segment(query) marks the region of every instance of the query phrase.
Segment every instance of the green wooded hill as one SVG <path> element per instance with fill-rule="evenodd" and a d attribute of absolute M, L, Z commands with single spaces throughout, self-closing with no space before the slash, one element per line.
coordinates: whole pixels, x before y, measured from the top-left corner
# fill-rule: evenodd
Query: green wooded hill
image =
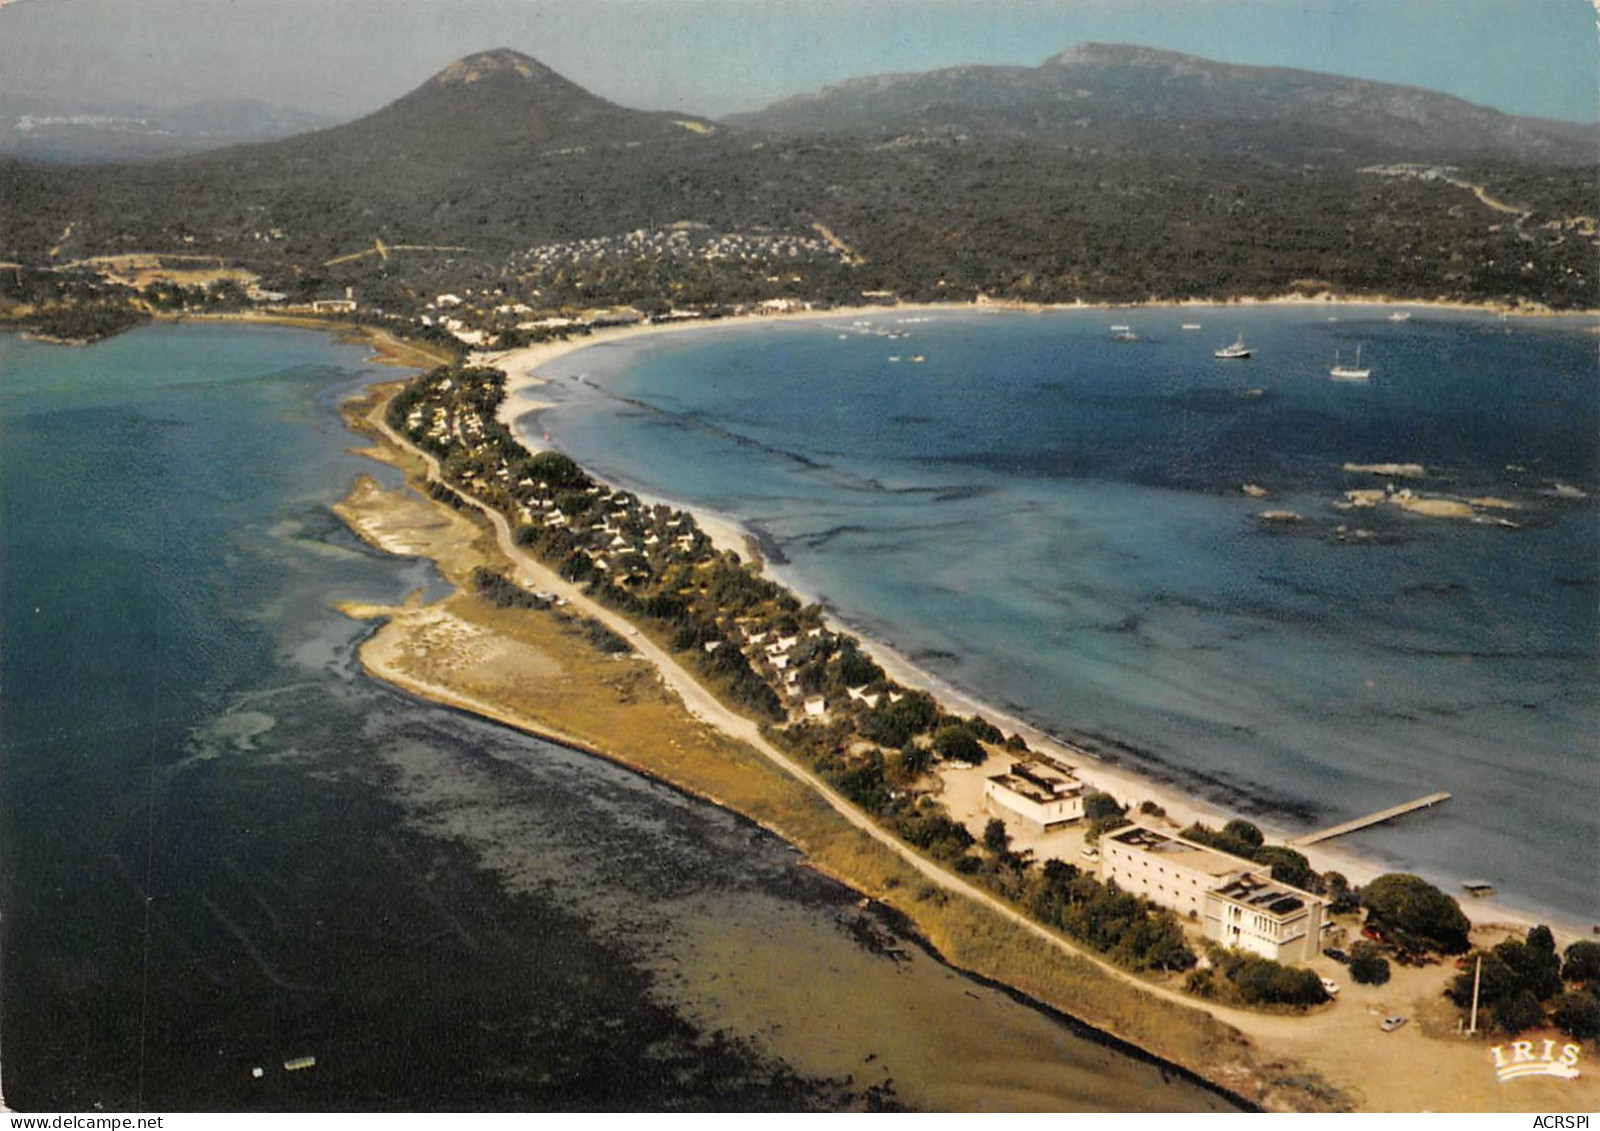
<path fill-rule="evenodd" d="M 1474 300 L 1533 300 L 1564 308 L 1594 306 L 1594 240 L 1572 226 L 1596 196 L 1591 128 L 1510 118 L 1439 95 L 1294 72 L 1229 67 L 1138 48 L 1078 48 L 1016 78 L 1000 67 L 860 83 L 730 123 L 623 108 L 585 91 L 527 56 L 501 49 L 461 59 L 400 100 L 356 122 L 292 138 L 137 165 L 79 167 L 0 163 L 0 257 L 38 265 L 130 250 L 215 254 L 259 268 L 271 279 L 382 290 L 392 310 L 411 292 L 464 279 L 511 279 L 507 258 L 532 247 L 688 222 L 713 232 L 807 233 L 822 223 L 861 257 L 847 269 L 786 272 L 771 292 L 838 299 L 885 288 L 908 298 L 971 298 L 975 292 L 1040 301 L 1232 296 L 1318 289 Z M 732 300 L 759 297 L 768 274 L 699 265 L 692 280 L 695 295 Z M 1448 161 L 1453 179 L 1479 185 L 1514 207 L 1509 214 L 1440 179 L 1362 171 L 1375 163 Z M 613 278 L 668 302 L 684 292 L 686 268 L 667 264 Z M 417 255 L 323 267 L 325 261 L 373 247 L 374 242 L 467 248 L 446 257 Z M 582 301 L 590 281 L 549 284 L 540 302 Z M 1440 107 L 1478 127 L 1443 128 Z M 930 83 L 951 93 L 937 106 L 925 96 Z"/>
<path fill-rule="evenodd" d="M 785 133 L 1002 136 L 1083 147 L 1207 156 L 1221 160 L 1249 157 L 1271 160 L 1500 162 L 1569 165 L 1593 164 L 1600 156 L 1600 131 L 1589 125 L 1509 115 L 1434 91 L 1291 69 L 1234 65 L 1147 47 L 1085 43 L 1053 56 L 1038 67 L 972 66 L 856 79 L 776 103 L 762 111 L 729 119 L 742 127 Z"/>

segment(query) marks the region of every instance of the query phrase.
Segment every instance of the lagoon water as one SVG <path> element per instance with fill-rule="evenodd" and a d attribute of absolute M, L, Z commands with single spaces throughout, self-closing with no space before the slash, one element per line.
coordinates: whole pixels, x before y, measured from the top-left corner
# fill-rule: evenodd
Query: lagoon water
<path fill-rule="evenodd" d="M 354 650 L 368 629 L 333 611 L 337 600 L 394 603 L 413 590 L 440 591 L 431 567 L 367 550 L 328 511 L 358 473 L 386 474 L 353 453 L 336 405 L 378 373 L 358 349 L 310 332 L 166 324 L 73 350 L 0 337 L 0 1052 L 6 1103 L 18 1110 L 782 1109 L 893 1106 L 1159 1110 L 1227 1108 L 1222 1096 L 944 966 L 854 893 L 799 866 L 795 852 L 745 821 L 616 767 L 394 693 L 361 675 Z"/>
<path fill-rule="evenodd" d="M 737 518 L 758 533 L 784 578 L 852 626 L 978 699 L 1294 832 L 1320 828 L 1443 788 L 1450 804 L 1349 838 L 1349 847 L 1447 883 L 1488 878 L 1517 906 L 1579 925 L 1599 921 L 1600 700 L 1596 679 L 1600 370 L 1586 320 L 1515 320 L 1430 310 L 1393 322 L 1386 307 L 1340 307 L 907 314 L 707 329 L 597 346 L 549 363 L 538 396 L 555 404 L 520 422 L 611 481 Z M 1334 507 L 1346 489 L 1384 486 L 1516 501 L 1511 527 Z M 1428 476 L 1414 481 L 1344 471 L 1345 463 L 1422 463 Z M 1336 350 L 1349 364 L 1359 344 L 1370 381 L 1331 380 Z M 1257 352 L 1250 361 L 1217 361 L 1211 353 L 1240 333 Z M 1110 341 L 1110 324 L 1129 323 L 1140 342 Z M 1302 523 L 1263 522 L 1263 510 L 1293 510 Z"/>

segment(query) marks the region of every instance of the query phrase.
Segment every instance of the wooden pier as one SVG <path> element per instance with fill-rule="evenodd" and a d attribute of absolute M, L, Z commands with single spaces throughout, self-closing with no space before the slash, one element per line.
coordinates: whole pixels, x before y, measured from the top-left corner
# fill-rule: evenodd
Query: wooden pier
<path fill-rule="evenodd" d="M 1440 791 L 1349 821 L 1303 836 L 1290 839 L 1287 844 L 1297 847 L 1306 846 L 1351 833 L 1370 826 L 1382 823 L 1417 810 L 1428 808 L 1449 800 L 1451 796 L 1449 792 Z"/>

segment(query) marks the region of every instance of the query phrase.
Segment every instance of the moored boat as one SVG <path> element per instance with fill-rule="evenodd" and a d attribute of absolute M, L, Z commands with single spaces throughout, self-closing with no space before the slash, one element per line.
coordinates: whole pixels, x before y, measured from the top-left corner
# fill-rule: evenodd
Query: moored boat
<path fill-rule="evenodd" d="M 1370 377 L 1371 373 L 1370 368 L 1361 368 L 1361 347 L 1358 345 L 1355 363 L 1352 367 L 1341 364 L 1337 350 L 1334 364 L 1330 371 L 1330 375 L 1336 379 L 1357 380 L 1364 380 Z"/>
<path fill-rule="evenodd" d="M 1245 344 L 1241 335 L 1231 344 L 1215 351 L 1214 356 L 1219 359 L 1246 359 L 1252 356 L 1253 350 Z"/>

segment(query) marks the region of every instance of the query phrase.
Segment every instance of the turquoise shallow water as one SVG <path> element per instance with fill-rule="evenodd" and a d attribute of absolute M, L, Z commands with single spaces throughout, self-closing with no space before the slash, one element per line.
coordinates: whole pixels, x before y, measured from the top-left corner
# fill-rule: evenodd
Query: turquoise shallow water
<path fill-rule="evenodd" d="M 18 1110 L 787 1110 L 888 1104 L 1030 1106 L 1091 1110 L 1228 1108 L 1225 1098 L 1069 1023 L 956 974 L 907 939 L 891 916 L 804 867 L 793 850 L 741 819 L 609 764 L 405 697 L 363 677 L 354 650 L 370 629 L 335 612 L 335 601 L 389 603 L 442 588 L 430 566 L 370 551 L 329 512 L 359 472 L 390 479 L 338 420 L 337 405 L 369 380 L 394 377 L 322 334 L 228 326 L 161 325 L 74 350 L 0 337 L 0 1044 L 8 1105 Z M 984 1032 L 989 1061 L 944 1073 L 943 1033 Z M 287 1073 L 284 1061 L 307 1055 L 315 1068 Z"/>
<path fill-rule="evenodd" d="M 913 315 L 710 329 L 595 347 L 547 365 L 540 394 L 557 404 L 522 422 L 609 479 L 738 518 L 760 533 L 785 574 L 851 624 L 977 698 L 1296 831 L 1325 826 L 1442 788 L 1455 796 L 1448 806 L 1351 837 L 1349 846 L 1448 882 L 1488 877 L 1517 905 L 1575 922 L 1600 921 L 1596 680 L 1596 425 L 1600 398 L 1593 336 L 1582 321 L 1527 322 L 1431 311 L 1394 323 L 1381 307 L 1313 308 Z M 1515 499 L 1517 529 L 1333 508 L 1344 490 L 1393 481 L 1344 471 L 1344 463 L 1423 463 L 1420 490 Z M 1359 343 L 1374 375 L 1367 383 L 1334 382 L 1327 374 L 1337 349 L 1348 361 Z M 1258 352 L 1249 362 L 1218 362 L 1211 352 L 1240 333 Z M 1308 521 L 1286 528 L 1257 518 L 1264 508 L 1293 510 Z M 1131 324 L 1139 343 L 1109 341 L 1111 323 Z M 1245 482 L 1270 490 L 1264 502 L 1241 493 Z"/>

